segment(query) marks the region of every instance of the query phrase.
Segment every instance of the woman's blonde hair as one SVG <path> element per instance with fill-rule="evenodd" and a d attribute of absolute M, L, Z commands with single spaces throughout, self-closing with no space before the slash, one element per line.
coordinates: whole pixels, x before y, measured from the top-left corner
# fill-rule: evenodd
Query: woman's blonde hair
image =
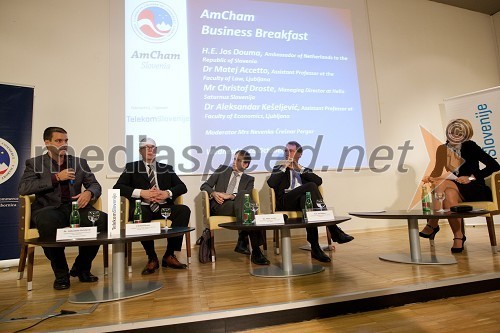
<path fill-rule="evenodd" d="M 453 144 L 458 144 L 466 141 L 471 139 L 473 135 L 473 129 L 471 124 L 469 120 L 460 118 L 461 119 L 455 119 L 450 121 L 446 128 L 446 136 L 449 142 Z"/>

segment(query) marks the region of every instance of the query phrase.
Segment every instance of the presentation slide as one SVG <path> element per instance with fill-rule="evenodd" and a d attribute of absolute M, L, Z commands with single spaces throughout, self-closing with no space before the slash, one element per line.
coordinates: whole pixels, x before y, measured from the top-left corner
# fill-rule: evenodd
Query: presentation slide
<path fill-rule="evenodd" d="M 158 160 L 173 165 L 179 174 L 198 174 L 212 172 L 220 163 L 231 163 L 233 153 L 239 149 L 248 149 L 254 157 L 251 171 L 267 171 L 282 154 L 281 147 L 291 140 L 296 141 L 307 147 L 302 160 L 308 166 L 322 170 L 365 166 L 366 158 L 360 163 L 358 154 L 345 155 L 345 150 L 354 147 L 366 150 L 362 95 L 355 42 L 352 10 L 343 6 L 323 6 L 272 1 L 230 0 L 164 1 L 125 1 L 124 37 L 125 99 L 124 134 L 135 139 L 146 135 L 155 139 L 159 147 Z"/>

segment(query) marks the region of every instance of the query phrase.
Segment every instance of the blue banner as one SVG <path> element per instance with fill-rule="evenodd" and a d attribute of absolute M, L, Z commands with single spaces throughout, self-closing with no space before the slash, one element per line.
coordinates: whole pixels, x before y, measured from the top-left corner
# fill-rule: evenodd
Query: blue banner
<path fill-rule="evenodd" d="M 0 84 L 0 199 L 0 260 L 14 259 L 19 258 L 20 248 L 18 241 L 19 211 L 18 185 L 24 169 L 24 161 L 30 157 L 33 107 L 34 88 Z"/>

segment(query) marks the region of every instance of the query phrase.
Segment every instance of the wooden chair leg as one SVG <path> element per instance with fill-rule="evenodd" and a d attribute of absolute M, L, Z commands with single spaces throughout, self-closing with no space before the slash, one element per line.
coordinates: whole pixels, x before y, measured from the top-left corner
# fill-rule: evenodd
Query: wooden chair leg
<path fill-rule="evenodd" d="M 21 249 L 19 262 L 18 269 L 18 275 L 17 279 L 19 280 L 23 278 L 25 268 L 26 264 L 26 260 L 28 248 L 28 245 L 22 244 L 21 245 Z"/>
<path fill-rule="evenodd" d="M 279 234 L 279 230 L 274 230 L 273 234 L 273 238 L 274 250 L 275 254 L 278 255 L 280 254 L 280 247 L 279 249 L 280 243 Z"/>
<path fill-rule="evenodd" d="M 188 265 L 191 264 L 191 247 L 190 234 L 189 232 L 185 234 L 186 238 L 186 243 L 187 261 Z"/>
<path fill-rule="evenodd" d="M 487 226 L 489 235 L 492 251 L 495 255 L 497 252 L 497 243 L 495 230 L 494 221 L 492 216 L 488 216 L 490 217 L 486 217 Z"/>
<path fill-rule="evenodd" d="M 104 275 L 106 275 L 108 274 L 109 258 L 109 249 L 108 244 L 104 244 L 103 247 L 103 261 L 104 271 Z"/>
<path fill-rule="evenodd" d="M 28 266 L 27 285 L 27 290 L 30 291 L 32 290 L 33 269 L 34 263 L 34 255 L 35 247 L 28 247 L 28 256 L 27 254 L 28 262 Z"/>
<path fill-rule="evenodd" d="M 212 262 L 215 262 L 216 260 L 215 244 L 214 235 L 214 230 L 210 230 L 211 236 L 211 248 Z"/>
<path fill-rule="evenodd" d="M 130 273 L 132 273 L 132 244 L 133 243 L 130 242 L 126 243 L 127 263 L 128 269 L 129 274 Z"/>

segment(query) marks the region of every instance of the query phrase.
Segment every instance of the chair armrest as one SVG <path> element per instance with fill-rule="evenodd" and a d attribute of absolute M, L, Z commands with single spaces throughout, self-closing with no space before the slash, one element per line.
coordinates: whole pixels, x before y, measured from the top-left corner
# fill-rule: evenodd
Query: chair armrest
<path fill-rule="evenodd" d="M 174 202 L 174 205 L 183 205 L 183 195 L 181 195 L 177 197 Z"/>
<path fill-rule="evenodd" d="M 96 210 L 102 211 L 102 197 L 99 197 L 97 200 L 96 199 L 92 205 Z"/>
<path fill-rule="evenodd" d="M 257 189 L 253 188 L 251 193 L 252 201 L 257 204 L 259 208 L 258 209 L 257 214 L 260 214 L 261 211 L 260 202 L 259 194 Z"/>
<path fill-rule="evenodd" d="M 209 195 L 207 191 L 201 191 L 202 201 L 202 210 L 204 219 L 204 223 L 207 227 L 208 225 L 208 219 L 210 216 L 210 212 Z"/>
<path fill-rule="evenodd" d="M 34 200 L 35 196 L 33 195 L 19 195 L 20 204 L 19 209 L 20 217 L 19 221 L 18 240 L 21 245 L 26 238 L 29 229 L 31 225 L 31 204 Z"/>
<path fill-rule="evenodd" d="M 120 219 L 121 229 L 125 229 L 125 224 L 129 222 L 129 213 L 130 203 L 128 199 L 126 197 L 122 196 L 120 198 Z"/>
<path fill-rule="evenodd" d="M 276 200 L 275 193 L 274 189 L 270 187 L 269 189 L 270 195 L 271 213 L 273 213 L 274 214 L 276 210 Z"/>
<path fill-rule="evenodd" d="M 491 189 L 493 199 L 492 200 L 495 204 L 498 210 L 499 209 L 500 211 L 500 204 L 498 200 L 500 197 L 500 171 L 499 171 L 492 173 L 489 177 L 485 178 L 486 185 Z"/>

